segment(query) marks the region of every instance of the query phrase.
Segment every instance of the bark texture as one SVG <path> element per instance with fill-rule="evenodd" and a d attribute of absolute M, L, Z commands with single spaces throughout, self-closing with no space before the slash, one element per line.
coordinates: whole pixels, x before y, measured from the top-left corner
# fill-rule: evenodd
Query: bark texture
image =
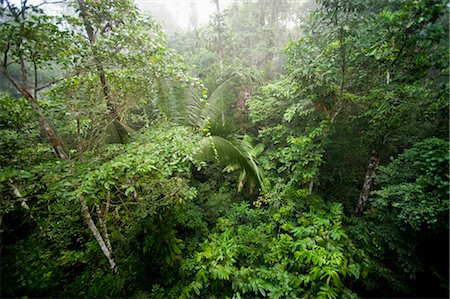
<path fill-rule="evenodd" d="M 376 170 L 380 162 L 380 158 L 377 152 L 373 152 L 368 164 L 364 181 L 363 185 L 354 214 L 357 216 L 361 216 L 363 214 L 364 210 L 369 198 L 369 194 L 371 189 L 373 185 L 373 181 L 375 176 Z"/>
<path fill-rule="evenodd" d="M 116 265 L 115 260 L 114 260 L 112 251 L 110 248 L 109 239 L 107 239 L 106 243 L 103 237 L 100 233 L 91 216 L 85 198 L 82 196 L 80 196 L 80 201 L 82 210 L 82 214 L 87 226 L 91 231 L 100 247 L 103 253 L 108 260 L 108 261 L 113 272 L 116 272 Z"/>

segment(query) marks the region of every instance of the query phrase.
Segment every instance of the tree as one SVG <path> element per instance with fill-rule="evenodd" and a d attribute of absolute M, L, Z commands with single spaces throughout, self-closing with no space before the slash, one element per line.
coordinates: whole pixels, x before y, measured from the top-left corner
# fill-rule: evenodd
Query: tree
<path fill-rule="evenodd" d="M 263 189 L 268 185 L 253 149 L 251 142 L 238 134 L 236 126 L 229 120 L 235 117 L 230 111 L 238 95 L 235 89 L 247 81 L 252 79 L 238 73 L 229 78 L 207 96 L 205 89 L 182 86 L 179 90 L 173 90 L 173 93 L 167 97 L 173 99 L 161 107 L 161 110 L 167 119 L 180 124 L 192 126 L 203 133 L 204 137 L 200 142 L 202 149 L 198 156 L 198 159 L 208 161 L 217 159 L 221 163 L 225 165 L 227 170 L 240 170 L 239 187 L 240 191 L 246 181 L 250 191 L 255 187 Z"/>
<path fill-rule="evenodd" d="M 173 216 L 177 209 L 181 209 L 196 196 L 197 190 L 190 184 L 192 168 L 202 166 L 195 157 L 200 137 L 189 128 L 165 124 L 153 127 L 133 134 L 132 142 L 125 145 L 111 145 L 100 155 L 85 152 L 83 160 L 51 160 L 23 170 L 1 170 L 0 175 L 0 190 L 3 199 L 9 198 L 10 188 L 8 181 L 12 178 L 34 216 L 36 220 L 15 219 L 16 208 L 3 216 L 3 227 L 7 229 L 2 235 L 2 268 L 12 270 L 2 276 L 2 294 L 17 294 L 30 295 L 34 292 L 40 295 L 70 296 L 75 293 L 88 297 L 109 296 L 121 296 L 126 292 L 133 292 L 137 282 L 143 289 L 147 288 L 150 275 L 156 280 L 165 276 L 164 272 L 171 267 L 166 261 L 177 262 L 180 256 L 180 249 L 183 245 L 174 228 L 165 217 Z M 29 229 L 30 233 L 22 234 L 18 244 L 13 233 Z M 157 235 L 158 226 L 170 227 L 165 235 Z M 38 247 L 36 251 L 24 258 L 32 243 Z M 87 221 L 92 235 L 87 234 L 83 221 Z M 152 274 L 156 267 L 161 273 Z M 80 215 L 80 197 L 83 211 Z M 22 264 L 21 259 L 31 261 Z M 97 235 L 92 239 L 93 229 Z"/>
<path fill-rule="evenodd" d="M 113 137 L 114 136 L 112 140 L 116 140 L 120 143 L 124 143 L 127 136 L 127 129 L 119 121 L 118 109 L 114 101 L 106 75 L 104 64 L 104 58 L 106 53 L 101 53 L 106 51 L 97 45 L 97 39 L 99 35 L 101 38 L 107 36 L 119 26 L 135 21 L 137 16 L 135 8 L 130 1 L 94 3 L 81 0 L 77 0 L 79 14 L 82 19 L 92 53 L 92 57 L 97 71 L 107 108 L 110 126 Z"/>
<path fill-rule="evenodd" d="M 437 138 L 430 138 L 415 144 L 385 166 L 379 168 L 376 180 L 377 189 L 371 193 L 373 198 L 370 202 L 370 209 L 366 212 L 368 218 L 373 220 L 375 225 L 373 241 L 382 246 L 375 247 L 374 256 L 382 267 L 387 268 L 389 264 L 393 264 L 390 271 L 380 271 L 375 273 L 382 284 L 385 279 L 396 290 L 408 294 L 415 294 L 427 296 L 444 296 L 449 290 L 445 286 L 448 275 L 448 242 L 441 242 L 448 238 L 449 188 L 449 161 L 448 142 Z M 428 287 L 424 288 L 415 281 L 426 279 Z"/>
<path fill-rule="evenodd" d="M 54 23 L 59 20 L 42 14 L 42 10 L 34 6 L 28 6 L 25 1 L 21 7 L 18 7 L 8 1 L 2 1 L 1 6 L 1 23 L 0 36 L 1 38 L 0 47 L 2 54 L 2 60 L 0 69 L 2 73 L 22 96 L 27 99 L 35 111 L 39 116 L 41 126 L 53 149 L 56 156 L 63 159 L 68 159 L 69 156 L 62 141 L 46 116 L 38 101 L 38 92 L 48 85 L 42 86 L 39 81 L 39 72 L 44 68 L 49 67 L 56 57 L 60 56 L 65 49 L 61 46 L 68 37 L 68 32 L 61 29 Z M 13 65 L 19 66 L 20 70 L 20 76 L 18 79 L 12 75 L 10 70 Z"/>
<path fill-rule="evenodd" d="M 279 148 L 285 148 L 286 154 L 291 151 L 288 141 L 303 135 L 307 135 L 316 128 L 324 126 L 323 134 L 314 138 L 316 156 L 324 156 L 327 160 L 317 159 L 317 167 L 340 174 L 343 170 L 332 167 L 337 164 L 343 151 L 351 151 L 351 147 L 340 150 L 336 149 L 337 136 L 346 138 L 348 144 L 365 143 L 358 145 L 366 157 L 366 165 L 354 164 L 354 172 L 361 173 L 361 177 L 358 181 L 362 186 L 357 206 L 357 214 L 364 209 L 378 164 L 392 154 L 418 139 L 432 136 L 435 129 L 441 137 L 447 131 L 443 126 L 447 117 L 444 112 L 448 107 L 445 94 L 446 84 L 443 64 L 447 26 L 443 24 L 445 11 L 443 2 L 430 2 L 427 10 L 422 10 L 424 3 L 404 1 L 401 5 L 378 3 L 373 5 L 369 2 L 321 1 L 319 9 L 304 26 L 305 36 L 289 44 L 286 68 L 287 73 L 278 83 L 269 85 L 261 90 L 259 95 L 250 100 L 250 116 L 257 120 L 261 137 L 277 132 L 277 137 L 266 142 L 280 144 Z M 333 188 L 324 188 L 319 186 L 332 186 L 339 178 L 326 175 L 327 181 L 323 182 L 318 169 L 310 182 L 316 182 L 320 192 L 325 191 L 327 199 L 333 197 Z M 420 22 L 396 26 L 412 15 L 420 16 Z M 267 107 L 264 103 L 268 98 L 277 108 L 270 108 L 270 113 L 263 112 L 261 107 Z M 355 130 L 345 137 L 338 129 L 343 130 L 343 123 Z M 280 172 L 289 169 L 278 163 L 272 167 Z M 272 160 L 283 162 L 277 150 Z M 331 147 L 335 147 L 334 156 L 326 154 Z M 421 64 L 430 57 L 436 58 L 428 64 Z M 411 38 L 418 43 L 411 45 Z M 390 68 L 388 77 L 385 68 Z M 429 50 L 429 55 L 421 55 Z M 384 40 L 391 41 L 385 45 Z M 298 152 L 292 156 L 299 157 Z M 424 45 L 430 46 L 422 49 Z M 360 170 L 365 168 L 365 173 Z"/>
<path fill-rule="evenodd" d="M 70 68 L 76 75 L 63 83 L 53 96 L 60 99 L 69 93 L 69 98 L 62 101 L 71 111 L 72 116 L 80 119 L 81 134 L 87 139 L 85 144 L 98 145 L 99 142 L 122 143 L 126 141 L 128 133 L 150 123 L 154 119 L 160 116 L 158 109 L 162 109 L 168 89 L 175 85 L 198 84 L 192 77 L 188 76 L 179 56 L 168 48 L 160 26 L 151 19 L 140 14 L 134 3 L 127 1 L 80 1 L 75 4 L 76 17 L 66 17 L 69 27 L 78 34 L 75 48 L 70 58 L 73 63 Z"/>
<path fill-rule="evenodd" d="M 358 46 L 362 55 L 361 63 L 372 65 L 374 69 L 375 74 L 371 91 L 367 93 L 371 102 L 366 115 L 371 114 L 370 127 L 373 152 L 367 169 L 365 181 L 355 213 L 360 215 L 367 201 L 374 171 L 380 160 L 380 156 L 386 155 L 386 150 L 382 148 L 400 138 L 409 145 L 417 139 L 407 140 L 412 135 L 428 137 L 431 133 L 430 126 L 435 126 L 440 136 L 441 131 L 439 122 L 445 119 L 442 112 L 448 109 L 448 105 L 445 94 L 446 87 L 445 56 L 445 40 L 448 40 L 448 26 L 444 25 L 445 5 L 443 1 L 404 1 L 391 5 L 386 5 L 371 17 L 371 21 L 364 30 Z M 438 122 L 431 119 L 430 114 L 434 114 Z M 377 30 L 378 35 L 366 34 Z M 360 41 L 368 40 L 369 44 Z M 415 119 L 410 116 L 417 115 Z M 399 136 L 400 131 L 403 136 Z"/>

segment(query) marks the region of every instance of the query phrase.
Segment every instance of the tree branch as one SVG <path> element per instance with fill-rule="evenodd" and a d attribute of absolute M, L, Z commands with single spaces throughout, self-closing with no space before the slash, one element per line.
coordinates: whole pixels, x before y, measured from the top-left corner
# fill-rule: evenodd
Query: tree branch
<path fill-rule="evenodd" d="M 5 50 L 3 54 L 4 54 L 3 61 L 3 67 L 6 69 L 8 65 L 8 54 L 10 47 L 10 42 L 8 42 Z"/>
<path fill-rule="evenodd" d="M 91 231 L 100 247 L 103 253 L 108 260 L 108 261 L 113 272 L 115 273 L 117 272 L 116 268 L 116 264 L 113 258 L 112 253 L 109 249 L 101 235 L 90 214 L 85 198 L 81 195 L 80 196 L 80 201 L 82 210 L 82 214 L 85 221 L 88 227 Z"/>
<path fill-rule="evenodd" d="M 34 72 L 34 97 L 37 101 L 37 95 L 38 91 L 37 86 L 38 88 L 38 77 L 37 66 L 36 62 L 33 62 Z"/>
<path fill-rule="evenodd" d="M 69 76 L 63 77 L 55 80 L 47 84 L 43 85 L 39 87 L 37 87 L 37 91 L 40 91 L 49 87 L 70 77 L 73 75 L 71 75 Z"/>
<path fill-rule="evenodd" d="M 28 91 L 22 86 L 13 78 L 12 78 L 7 70 L 3 65 L 2 67 L 1 65 L 0 70 L 5 76 L 12 84 L 16 89 L 18 91 L 26 98 L 30 100 L 34 100 L 34 98 L 30 92 Z"/>
<path fill-rule="evenodd" d="M 112 247 L 110 242 L 106 224 L 106 220 L 103 213 L 102 213 L 100 208 L 98 204 L 97 203 L 93 204 L 95 205 L 96 212 L 99 220 L 100 226 L 102 230 L 103 236 L 102 236 L 105 241 L 106 245 L 108 248 L 111 255 L 112 255 Z"/>

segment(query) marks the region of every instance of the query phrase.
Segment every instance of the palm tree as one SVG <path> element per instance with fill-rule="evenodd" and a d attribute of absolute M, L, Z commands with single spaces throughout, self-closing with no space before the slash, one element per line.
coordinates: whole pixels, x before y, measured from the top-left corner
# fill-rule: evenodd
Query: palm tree
<path fill-rule="evenodd" d="M 172 93 L 159 98 L 157 105 L 160 109 L 163 115 L 169 120 L 196 128 L 206 136 L 200 141 L 201 150 L 197 158 L 207 161 L 216 159 L 221 163 L 226 165 L 224 171 L 229 171 L 240 170 L 238 189 L 241 190 L 246 183 L 251 191 L 254 187 L 260 188 L 264 190 L 267 185 L 267 181 L 258 162 L 257 157 L 263 150 L 262 144 L 255 147 L 251 146 L 251 138 L 240 136 L 229 118 L 226 117 L 226 113 L 230 106 L 236 103 L 239 87 L 248 83 L 253 79 L 249 75 L 242 73 L 233 73 L 216 88 L 210 94 L 205 101 L 193 88 L 181 89 L 176 87 L 171 89 Z"/>

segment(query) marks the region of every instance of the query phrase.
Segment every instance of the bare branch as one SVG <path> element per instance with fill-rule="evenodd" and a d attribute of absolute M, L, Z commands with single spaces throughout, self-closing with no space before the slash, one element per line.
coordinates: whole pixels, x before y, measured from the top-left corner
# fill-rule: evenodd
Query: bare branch
<path fill-rule="evenodd" d="M 38 87 L 38 77 L 37 66 L 36 62 L 33 62 L 34 72 L 34 98 L 37 99 Z"/>
<path fill-rule="evenodd" d="M 34 6 L 36 7 L 38 7 L 46 5 L 60 4 L 65 3 L 67 2 L 63 0 L 60 0 L 56 1 L 44 1 L 41 3 Z"/>
<path fill-rule="evenodd" d="M 55 80 L 47 84 L 41 86 L 36 89 L 38 91 L 40 91 L 49 87 L 70 77 L 74 75 L 68 75 L 70 76 L 63 77 Z"/>
<path fill-rule="evenodd" d="M 3 61 L 3 67 L 6 68 L 7 68 L 8 64 L 8 54 L 10 47 L 10 41 L 9 43 L 8 41 L 7 46 L 3 54 L 4 54 Z"/>
<path fill-rule="evenodd" d="M 81 194 L 80 198 L 80 202 L 82 210 L 82 214 L 85 221 L 88 227 L 91 231 L 100 247 L 103 253 L 106 257 L 107 258 L 111 268 L 113 272 L 117 273 L 116 264 L 113 258 L 112 253 L 109 249 L 100 233 L 91 216 L 85 199 Z"/>
<path fill-rule="evenodd" d="M 27 90 L 18 82 L 13 78 L 11 77 L 9 73 L 5 67 L 1 66 L 0 69 L 0 70 L 5 76 L 12 84 L 16 89 L 18 91 L 26 98 L 30 100 L 34 100 L 34 98 L 28 90 Z"/>

